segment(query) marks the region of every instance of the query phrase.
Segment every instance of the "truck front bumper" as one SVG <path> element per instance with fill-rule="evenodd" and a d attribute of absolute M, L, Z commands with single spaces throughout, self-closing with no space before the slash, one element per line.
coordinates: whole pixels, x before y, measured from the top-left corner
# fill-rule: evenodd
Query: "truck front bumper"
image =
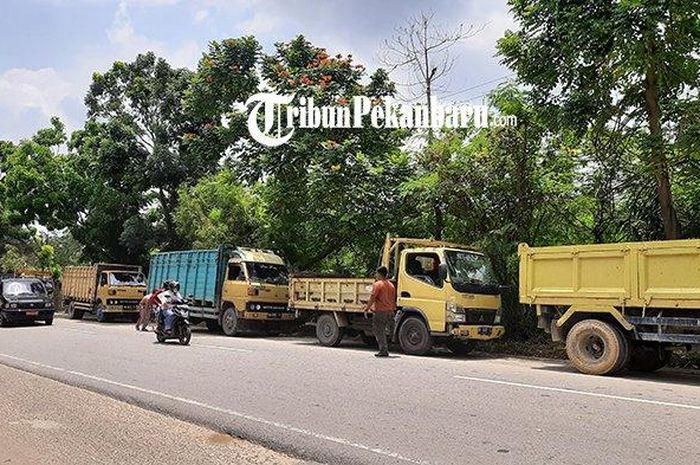
<path fill-rule="evenodd" d="M 249 311 L 245 311 L 243 315 L 243 319 L 257 320 L 261 320 L 290 321 L 295 319 L 295 312 L 264 312 L 266 311 L 259 312 Z"/>
<path fill-rule="evenodd" d="M 450 332 L 452 335 L 461 338 L 476 340 L 490 340 L 498 338 L 505 334 L 505 328 L 501 325 L 460 325 L 453 328 Z"/>

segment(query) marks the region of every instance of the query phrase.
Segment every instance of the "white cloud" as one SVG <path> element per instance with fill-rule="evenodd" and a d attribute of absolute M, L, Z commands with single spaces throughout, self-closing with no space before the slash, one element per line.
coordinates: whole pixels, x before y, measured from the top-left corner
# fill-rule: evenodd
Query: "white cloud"
<path fill-rule="evenodd" d="M 0 103 L 10 107 L 21 109 L 27 107 L 39 108 L 46 116 L 60 112 L 60 102 L 65 98 L 70 95 L 71 89 L 69 82 L 64 79 L 52 68 L 44 68 L 36 70 L 17 68 L 6 71 L 0 76 Z"/>
<path fill-rule="evenodd" d="M 202 9 L 195 12 L 194 19 L 195 23 L 201 23 L 205 21 L 209 18 L 209 11 L 205 9 Z"/>
<path fill-rule="evenodd" d="M 262 10 L 254 13 L 252 17 L 245 21 L 239 23 L 238 26 L 243 34 L 260 35 L 264 35 L 274 31 L 282 24 L 282 18 L 274 14 L 268 10 Z"/>

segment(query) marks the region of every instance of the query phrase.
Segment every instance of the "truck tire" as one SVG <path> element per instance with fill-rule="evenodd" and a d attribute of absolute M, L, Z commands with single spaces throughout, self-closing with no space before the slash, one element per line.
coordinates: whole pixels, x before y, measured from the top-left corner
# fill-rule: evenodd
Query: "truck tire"
<path fill-rule="evenodd" d="M 458 339 L 454 338 L 447 341 L 446 346 L 451 352 L 457 355 L 465 355 L 469 353 L 474 349 L 474 345 L 473 341 Z"/>
<path fill-rule="evenodd" d="M 414 316 L 410 316 L 403 321 L 399 329 L 398 338 L 401 348 L 406 354 L 413 355 L 424 355 L 429 352 L 433 344 L 431 335 L 428 328 L 422 319 Z"/>
<path fill-rule="evenodd" d="M 75 306 L 75 303 L 72 301 L 68 303 L 67 311 L 69 319 L 79 320 L 82 319 L 83 315 L 83 311 Z"/>
<path fill-rule="evenodd" d="M 316 332 L 317 338 L 322 345 L 332 347 L 338 346 L 342 340 L 344 333 L 343 328 L 339 327 L 334 316 L 335 315 L 325 313 L 319 317 L 316 324 Z"/>
<path fill-rule="evenodd" d="M 237 315 L 236 311 L 234 307 L 227 307 L 224 311 L 222 318 L 222 328 L 225 335 L 230 336 L 235 336 L 238 332 L 239 328 L 239 324 Z"/>
<path fill-rule="evenodd" d="M 207 319 L 205 323 L 206 325 L 207 330 L 211 332 L 218 332 L 221 328 L 221 327 L 218 322 L 218 321 L 211 319 Z"/>
<path fill-rule="evenodd" d="M 592 319 L 586 319 L 575 324 L 568 333 L 566 340 L 566 351 L 571 364 L 579 371 L 586 374 L 601 375 L 612 374 L 623 366 L 628 353 L 626 340 L 619 331 L 610 324 L 603 321 Z"/>
<path fill-rule="evenodd" d="M 631 355 L 628 365 L 629 370 L 643 372 L 652 372 L 660 369 L 667 365 L 671 356 L 671 352 L 663 348 L 659 343 L 649 342 L 640 342 L 636 341 L 632 344 Z"/>

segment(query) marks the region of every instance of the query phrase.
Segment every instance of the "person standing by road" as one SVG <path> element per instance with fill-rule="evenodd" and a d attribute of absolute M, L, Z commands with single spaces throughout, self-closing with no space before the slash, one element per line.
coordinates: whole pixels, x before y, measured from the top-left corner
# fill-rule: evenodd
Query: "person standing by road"
<path fill-rule="evenodd" d="M 373 331 L 379 347 L 379 352 L 374 356 L 379 357 L 389 357 L 388 348 L 387 331 L 391 326 L 396 308 L 396 291 L 394 285 L 387 279 L 388 273 L 387 267 L 382 266 L 376 270 L 376 280 L 373 286 L 370 297 L 365 308 L 365 312 L 373 312 Z"/>

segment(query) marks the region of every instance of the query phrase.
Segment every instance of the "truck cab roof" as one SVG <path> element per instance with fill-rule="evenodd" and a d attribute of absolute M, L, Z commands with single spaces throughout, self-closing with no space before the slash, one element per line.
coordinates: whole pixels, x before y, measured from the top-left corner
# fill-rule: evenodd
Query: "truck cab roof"
<path fill-rule="evenodd" d="M 242 262 L 251 262 L 266 263 L 284 265 L 284 261 L 281 257 L 270 250 L 244 247 L 238 247 L 233 252 L 229 261 L 229 263 Z"/>

